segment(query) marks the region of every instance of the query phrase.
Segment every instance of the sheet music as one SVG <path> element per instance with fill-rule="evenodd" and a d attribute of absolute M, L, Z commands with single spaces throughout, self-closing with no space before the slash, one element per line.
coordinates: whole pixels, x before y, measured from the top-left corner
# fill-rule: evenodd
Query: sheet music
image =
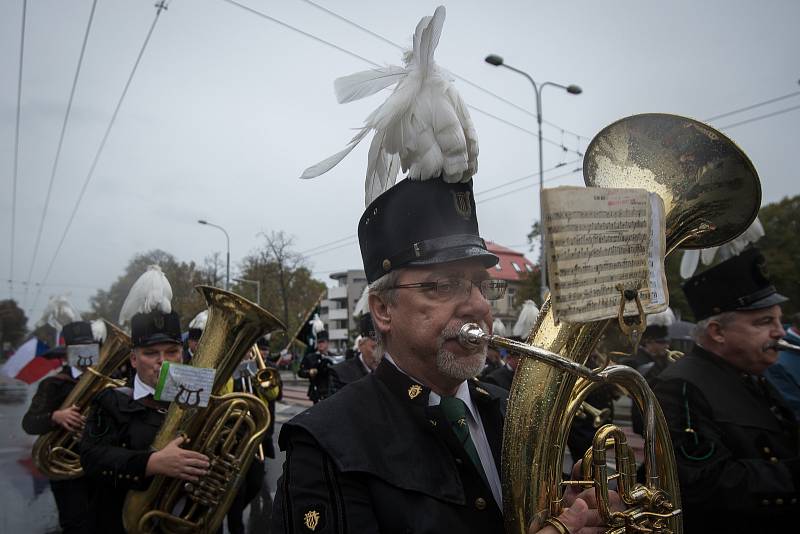
<path fill-rule="evenodd" d="M 194 367 L 194 366 L 175 363 L 166 361 L 162 364 L 154 396 L 156 400 L 171 402 L 176 402 L 182 405 L 192 407 L 206 407 L 209 401 L 216 372 L 216 369 Z"/>
<path fill-rule="evenodd" d="M 664 266 L 665 244 L 665 226 L 663 200 L 656 194 L 642 189 L 627 189 L 561 187 L 543 190 L 543 214 L 546 232 L 545 252 L 549 276 L 552 304 L 556 321 L 587 322 L 617 317 L 621 295 L 616 285 L 622 284 L 625 289 L 634 289 L 639 285 L 639 296 L 646 313 L 662 311 L 669 305 Z M 626 304 L 625 315 L 633 315 L 638 312 L 632 300 Z"/>
<path fill-rule="evenodd" d="M 70 366 L 78 368 L 82 367 L 95 366 L 98 364 L 99 358 L 99 344 L 95 343 L 89 344 L 80 344 L 67 346 L 67 361 Z"/>

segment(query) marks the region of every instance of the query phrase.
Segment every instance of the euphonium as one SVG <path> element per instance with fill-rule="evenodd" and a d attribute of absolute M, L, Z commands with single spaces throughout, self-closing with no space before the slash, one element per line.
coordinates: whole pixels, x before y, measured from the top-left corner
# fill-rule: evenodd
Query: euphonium
<path fill-rule="evenodd" d="M 219 396 L 243 357 L 259 337 L 269 332 L 286 327 L 279 320 L 255 304 L 233 293 L 206 286 L 198 286 L 208 304 L 208 319 L 192 362 L 197 367 L 216 369 L 209 405 L 203 408 L 172 403 L 152 446 L 157 451 L 179 436 L 188 438 L 187 447 L 209 457 L 210 464 L 209 473 L 196 483 L 163 476 L 155 476 L 146 491 L 130 491 L 125 502 L 122 521 L 128 533 L 215 533 L 233 500 L 270 421 L 269 412 L 264 402 L 249 393 L 231 393 Z"/>
<path fill-rule="evenodd" d="M 589 393 L 600 383 L 616 383 L 629 391 L 645 418 L 645 485 L 636 484 L 630 461 L 618 456 L 619 490 L 629 509 L 626 515 L 605 511 L 608 532 L 634 532 L 634 524 L 660 532 L 682 533 L 682 521 L 674 514 L 681 506 L 673 449 L 663 414 L 642 376 L 623 366 L 611 366 L 598 373 L 583 366 L 609 321 L 581 324 L 555 323 L 549 300 L 543 304 L 538 321 L 526 343 L 528 357 L 521 359 L 512 384 L 505 422 L 502 457 L 504 514 L 507 533 L 525 533 L 532 521 L 541 526 L 544 520 L 559 514 L 561 509 L 563 453 L 573 417 Z M 756 216 L 760 203 L 760 183 L 751 161 L 731 140 L 709 126 L 687 118 L 661 114 L 646 114 L 625 118 L 605 128 L 590 142 L 583 165 L 586 185 L 600 187 L 639 187 L 659 194 L 665 203 L 667 252 L 682 248 L 703 248 L 719 245 L 741 234 Z M 596 492 L 604 492 L 608 485 L 604 456 L 609 443 L 624 455 L 623 434 L 605 426 L 595 436 L 596 455 L 583 466 L 594 473 Z M 561 365 L 535 355 L 533 349 L 556 355 L 570 364 Z M 601 511 L 608 498 L 598 494 Z"/>
<path fill-rule="evenodd" d="M 124 381 L 118 381 L 111 378 L 112 374 L 129 359 L 131 348 L 131 338 L 119 328 L 105 320 L 106 338 L 100 349 L 97 368 L 88 367 L 62 404 L 60 410 L 74 405 L 78 406 L 82 415 L 86 416 L 90 408 L 92 399 L 100 392 L 109 387 L 118 387 L 124 385 Z M 32 457 L 36 466 L 44 475 L 53 480 L 73 479 L 83 475 L 78 448 L 81 436 L 63 429 L 57 429 L 38 437 L 32 449 Z"/>

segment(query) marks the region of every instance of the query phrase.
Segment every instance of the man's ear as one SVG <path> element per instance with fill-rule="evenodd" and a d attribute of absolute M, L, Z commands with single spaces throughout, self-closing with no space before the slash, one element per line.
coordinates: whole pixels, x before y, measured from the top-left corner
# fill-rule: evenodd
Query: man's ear
<path fill-rule="evenodd" d="M 134 350 L 131 350 L 130 357 L 130 359 L 131 367 L 135 369 L 137 366 L 137 361 L 136 354 Z"/>
<path fill-rule="evenodd" d="M 390 331 L 391 323 L 391 312 L 390 307 L 386 301 L 380 296 L 374 293 L 370 293 L 368 297 L 368 302 L 371 315 L 374 326 L 382 335 L 386 335 Z"/>
<path fill-rule="evenodd" d="M 708 325 L 706 330 L 706 334 L 716 343 L 720 344 L 724 343 L 725 339 L 724 329 L 721 324 L 715 321 L 711 321 Z"/>

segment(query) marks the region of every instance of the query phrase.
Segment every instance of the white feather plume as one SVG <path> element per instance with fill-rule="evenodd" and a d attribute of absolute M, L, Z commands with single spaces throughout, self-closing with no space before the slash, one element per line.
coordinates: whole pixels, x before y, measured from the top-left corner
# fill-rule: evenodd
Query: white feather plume
<path fill-rule="evenodd" d="M 101 344 L 105 342 L 107 335 L 107 330 L 105 322 L 103 319 L 98 319 L 96 320 L 92 320 L 90 324 L 94 341 L 101 343 Z"/>
<path fill-rule="evenodd" d="M 192 320 L 189 325 L 189 329 L 195 329 L 204 330 L 207 322 L 208 310 L 203 310 L 196 315 Z"/>
<path fill-rule="evenodd" d="M 764 229 L 757 216 L 751 225 L 740 235 L 734 239 L 724 244 L 717 247 L 712 247 L 700 250 L 686 250 L 683 255 L 680 268 L 680 274 L 683 279 L 687 279 L 693 276 L 701 260 L 704 265 L 711 265 L 718 256 L 720 262 L 724 261 L 739 254 L 747 248 L 750 244 L 754 243 L 766 234 Z"/>
<path fill-rule="evenodd" d="M 133 285 L 122 306 L 119 319 L 120 323 L 128 322 L 133 316 L 139 313 L 148 313 L 155 310 L 159 310 L 163 313 L 168 313 L 172 311 L 171 301 L 173 293 L 169 282 L 158 265 L 151 265 L 137 280 Z"/>
<path fill-rule="evenodd" d="M 647 315 L 646 322 L 647 326 L 664 326 L 668 327 L 673 324 L 676 320 L 675 314 L 671 308 L 667 308 L 667 309 L 661 312 Z"/>
<path fill-rule="evenodd" d="M 51 296 L 40 319 L 36 325 L 37 328 L 45 324 L 48 324 L 59 331 L 67 324 L 81 320 L 81 315 L 71 304 L 68 299 L 67 295 Z"/>
<path fill-rule="evenodd" d="M 492 329 L 492 334 L 497 336 L 506 337 L 506 328 L 504 324 L 501 320 L 496 318 L 493 322 Z"/>
<path fill-rule="evenodd" d="M 369 291 L 369 286 L 365 286 L 364 289 L 355 306 L 353 313 L 354 316 L 359 316 L 370 312 L 368 303 Z"/>
<path fill-rule="evenodd" d="M 320 332 L 325 331 L 325 327 L 324 323 L 316 312 L 313 317 L 309 323 L 311 326 L 312 332 L 315 338 Z"/>
<path fill-rule="evenodd" d="M 368 116 L 363 127 L 343 150 L 304 171 L 301 178 L 312 178 L 325 173 L 341 161 L 363 140 L 370 131 L 375 131 L 369 152 L 365 188 L 365 198 L 367 206 L 379 195 L 394 185 L 401 167 L 409 179 L 424 180 L 440 177 L 447 182 L 467 182 L 477 171 L 478 142 L 474 126 L 464 101 L 451 83 L 451 77 L 434 62 L 434 53 L 438 44 L 446 14 L 445 8 L 439 5 L 433 16 L 424 17 L 418 24 L 413 39 L 413 48 L 404 54 L 405 68 L 393 66 L 365 71 L 337 79 L 334 85 L 337 97 L 340 103 L 353 101 L 373 94 L 396 83 L 393 92 L 386 101 Z"/>
<path fill-rule="evenodd" d="M 532 300 L 526 300 L 524 303 L 517 320 L 512 330 L 512 335 L 520 337 L 524 339 L 529 335 L 538 318 L 539 310 L 534 301 Z"/>

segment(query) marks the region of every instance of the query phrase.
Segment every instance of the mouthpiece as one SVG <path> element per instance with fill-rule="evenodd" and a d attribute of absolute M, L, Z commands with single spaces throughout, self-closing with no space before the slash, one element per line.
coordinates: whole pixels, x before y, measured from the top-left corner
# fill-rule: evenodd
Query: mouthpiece
<path fill-rule="evenodd" d="M 776 341 L 776 348 L 782 351 L 794 352 L 795 353 L 800 353 L 800 346 L 789 343 L 783 340 Z M 464 328 L 469 325 L 465 325 L 462 329 L 462 333 Z"/>
<path fill-rule="evenodd" d="M 466 348 L 475 348 L 479 347 L 485 343 L 484 339 L 488 335 L 475 323 L 466 323 L 461 328 L 459 334 L 459 343 Z"/>

